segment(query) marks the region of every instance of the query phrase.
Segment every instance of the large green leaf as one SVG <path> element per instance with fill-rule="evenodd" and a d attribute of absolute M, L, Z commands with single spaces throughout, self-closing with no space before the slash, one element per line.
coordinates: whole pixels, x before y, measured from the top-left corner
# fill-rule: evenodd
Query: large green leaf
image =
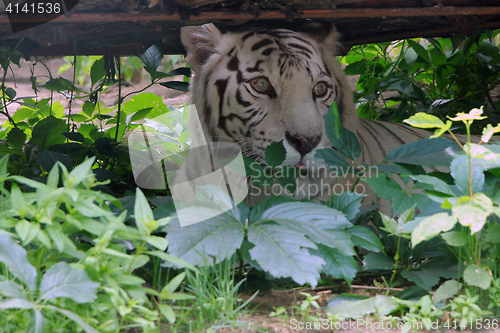
<path fill-rule="evenodd" d="M 283 203 L 296 202 L 296 200 L 292 198 L 284 196 L 274 196 L 266 198 L 253 207 L 250 213 L 249 218 L 249 223 L 251 224 L 256 222 L 262 219 L 262 215 L 269 209 L 274 206 L 276 206 Z"/>
<path fill-rule="evenodd" d="M 278 142 L 274 142 L 268 145 L 265 150 L 265 155 L 266 163 L 271 167 L 276 167 L 280 165 L 285 161 L 286 157 L 286 150 L 283 144 L 283 140 Z"/>
<path fill-rule="evenodd" d="M 214 258 L 216 263 L 232 256 L 241 245 L 244 237 L 244 231 L 242 223 L 234 216 L 227 212 L 201 222 L 181 227 L 177 218 L 173 220 L 164 228 L 167 234 L 166 237 L 169 244 L 168 252 L 172 255 L 181 259 L 193 265 L 212 265 Z M 196 213 L 201 214 L 210 208 L 196 207 Z M 211 212 L 206 212 L 208 216 L 213 216 Z"/>
<path fill-rule="evenodd" d="M 447 194 L 450 196 L 456 196 L 456 195 L 452 188 L 447 184 L 443 181 L 438 178 L 432 176 L 424 175 L 410 175 L 410 178 L 417 181 L 421 183 L 427 184 L 432 186 L 433 190 L 439 192 Z"/>
<path fill-rule="evenodd" d="M 365 195 L 352 192 L 344 192 L 340 194 L 333 196 L 326 202 L 326 206 L 340 211 L 345 214 L 347 220 L 352 221 L 359 212 L 360 211 L 361 203 Z"/>
<path fill-rule="evenodd" d="M 100 333 L 99 331 L 95 329 L 86 322 L 79 316 L 73 312 L 68 310 L 53 306 L 49 305 L 47 305 L 43 306 L 53 311 L 56 311 L 61 313 L 72 320 L 79 324 L 87 333 Z"/>
<path fill-rule="evenodd" d="M 87 274 L 85 270 L 80 270 L 72 267 L 65 262 L 59 262 L 48 269 L 43 276 L 40 286 L 40 300 L 64 297 L 69 298 L 78 303 L 91 303 L 97 299 L 97 288 L 99 287 L 100 283 L 92 281 Z"/>
<path fill-rule="evenodd" d="M 343 155 L 352 160 L 356 160 L 361 153 L 361 146 L 355 134 L 349 130 L 343 127 L 342 122 L 337 104 L 334 102 L 330 107 L 327 114 L 324 117 L 326 133 L 329 140 L 333 147 Z"/>
<path fill-rule="evenodd" d="M 301 234 L 293 230 L 288 230 L 279 225 L 272 223 L 257 223 L 250 226 L 248 230 L 248 240 L 256 246 L 249 251 L 252 259 L 257 261 L 261 268 L 266 271 L 274 277 L 290 277 L 297 283 L 301 284 L 310 283 L 313 288 L 316 286 L 322 266 L 326 263 L 322 258 L 310 254 L 306 248 L 317 249 L 316 245 Z"/>
<path fill-rule="evenodd" d="M 424 139 L 411 143 L 399 146 L 388 154 L 384 160 L 385 162 L 402 163 L 414 165 L 419 165 L 431 168 L 439 166 L 449 166 L 453 158 L 455 150 L 459 150 L 458 144 L 450 140 L 442 138 L 437 138 L 435 139 Z"/>
<path fill-rule="evenodd" d="M 315 155 L 315 159 L 323 159 L 328 166 L 328 167 L 333 168 L 340 168 L 346 170 L 350 170 L 352 167 L 340 153 L 333 149 L 329 148 L 324 148 L 326 149 L 319 149 L 317 150 Z"/>
<path fill-rule="evenodd" d="M 419 226 L 413 230 L 411 237 L 412 241 L 412 247 L 414 247 L 418 244 L 423 241 L 432 239 L 438 235 L 442 232 L 451 230 L 455 225 L 457 221 L 457 218 L 449 215 L 445 212 L 442 212 L 429 217 L 420 222 Z"/>
<path fill-rule="evenodd" d="M 361 247 L 371 252 L 380 252 L 384 249 L 379 237 L 365 226 L 354 226 L 346 230 L 351 236 L 351 240 L 353 244 Z"/>
<path fill-rule="evenodd" d="M 106 75 L 105 64 L 105 59 L 106 58 L 102 57 L 101 58 L 95 61 L 92 65 L 90 72 L 91 82 L 91 86 L 93 86 L 101 79 Z"/>
<path fill-rule="evenodd" d="M 163 59 L 163 53 L 161 49 L 156 45 L 151 45 L 142 56 L 141 58 L 145 66 L 148 67 L 154 71 L 158 68 L 161 63 Z"/>
<path fill-rule="evenodd" d="M 379 295 L 378 296 L 357 301 L 345 301 L 328 307 L 327 312 L 333 315 L 349 318 L 357 319 L 376 312 L 379 316 L 386 316 L 399 307 L 397 301 L 394 297 Z"/>
<path fill-rule="evenodd" d="M 326 230 L 320 226 L 319 227 L 312 224 L 305 223 L 297 220 L 275 218 L 270 221 L 275 221 L 287 230 L 294 230 L 307 236 L 311 240 L 317 244 L 322 244 L 331 248 L 337 249 L 345 255 L 350 256 L 355 254 L 353 247 L 353 244 L 350 239 L 350 235 L 344 231 L 332 230 Z"/>
<path fill-rule="evenodd" d="M 401 186 L 393 179 L 387 175 L 383 174 L 379 174 L 364 180 L 373 190 L 380 197 L 385 199 L 392 200 L 392 207 L 394 211 L 394 215 L 397 215 L 407 210 L 412 207 L 415 203 L 415 201 L 411 195 L 405 192 Z"/>
<path fill-rule="evenodd" d="M 27 295 L 24 293 L 23 286 L 20 285 L 14 281 L 9 280 L 5 280 L 0 282 L 0 294 L 7 297 L 23 299 L 27 299 Z"/>
<path fill-rule="evenodd" d="M 28 288 L 29 292 L 34 292 L 36 288 L 37 273 L 36 268 L 28 262 L 27 251 L 22 247 L 12 240 L 12 238 L 6 234 L 0 233 L 0 261 L 6 265 L 13 275 L 23 282 Z"/>
<path fill-rule="evenodd" d="M 408 280 L 413 282 L 422 289 L 429 290 L 435 285 L 439 282 L 439 276 L 433 272 L 429 270 L 423 270 L 419 271 L 402 271 L 402 276 Z"/>
<path fill-rule="evenodd" d="M 458 199 L 453 206 L 452 211 L 454 217 L 458 219 L 459 223 L 470 228 L 472 235 L 482 229 L 486 222 L 487 217 L 494 212 L 492 200 L 482 193 L 480 192 L 474 194 L 472 198 L 465 196 L 458 198 Z"/>
<path fill-rule="evenodd" d="M 66 133 L 68 129 L 66 122 L 63 120 L 50 116 L 40 121 L 34 126 L 31 137 L 30 143 L 34 145 L 38 145 L 40 150 L 42 151 L 46 148 L 56 144 L 64 143 L 66 139 L 63 133 Z"/>
<path fill-rule="evenodd" d="M 152 229 L 155 221 L 152 210 L 149 204 L 141 190 L 137 186 L 136 192 L 136 196 L 134 208 L 134 216 L 137 228 L 145 235 L 150 235 L 153 230 Z"/>
<path fill-rule="evenodd" d="M 476 164 L 472 165 L 473 160 L 471 160 L 472 174 L 471 174 L 469 170 L 468 157 L 461 155 L 454 158 L 451 164 L 451 174 L 455 181 L 455 183 L 463 195 L 469 195 L 469 179 L 471 175 L 472 177 L 471 187 L 472 189 L 472 193 L 476 193 L 481 191 L 484 184 L 485 178 L 484 173 L 481 167 Z"/>
<path fill-rule="evenodd" d="M 335 209 L 309 202 L 290 202 L 288 203 L 283 203 L 272 207 L 268 209 L 261 215 L 261 219 L 273 219 L 277 218 L 286 219 L 290 219 L 313 225 L 319 229 L 328 230 L 334 230 L 343 229 L 353 226 L 346 218 L 343 213 Z"/>
<path fill-rule="evenodd" d="M 26 135 L 24 131 L 18 128 L 12 128 L 9 132 L 7 136 L 7 141 L 8 145 L 14 149 L 17 153 L 21 153 L 26 140 Z"/>
<path fill-rule="evenodd" d="M 378 270 L 390 270 L 394 269 L 394 265 L 395 263 L 393 259 L 382 253 L 370 253 L 365 255 L 363 259 L 363 271 Z"/>
<path fill-rule="evenodd" d="M 479 287 L 485 290 L 489 287 L 493 278 L 492 273 L 489 269 L 484 267 L 480 267 L 476 265 L 468 265 L 464 271 L 463 277 L 465 282 L 470 285 Z"/>
<path fill-rule="evenodd" d="M 62 153 L 46 150 L 44 150 L 38 157 L 38 161 L 43 168 L 47 172 L 51 171 L 54 166 L 57 162 L 61 162 L 67 169 L 67 170 L 71 170 L 73 167 L 73 162 L 70 157 Z"/>
<path fill-rule="evenodd" d="M 351 256 L 346 255 L 342 253 L 336 249 L 332 249 L 322 245 L 318 245 L 318 250 L 310 250 L 311 254 L 322 258 L 326 262 L 323 266 L 323 273 L 328 275 L 335 279 L 343 279 L 350 285 L 353 279 L 356 275 L 358 268 L 356 260 Z"/>
<path fill-rule="evenodd" d="M 456 295 L 461 288 L 461 283 L 455 280 L 449 280 L 445 282 L 436 290 L 436 291 L 432 298 L 434 303 L 436 304 L 441 302 L 447 299 L 451 299 L 452 297 Z"/>

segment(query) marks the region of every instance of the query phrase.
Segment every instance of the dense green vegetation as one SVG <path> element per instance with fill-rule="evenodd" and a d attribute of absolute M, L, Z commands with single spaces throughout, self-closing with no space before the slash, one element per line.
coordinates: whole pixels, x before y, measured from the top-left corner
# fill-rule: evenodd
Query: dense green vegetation
<path fill-rule="evenodd" d="M 375 314 L 375 319 L 393 323 L 421 323 L 429 329 L 448 312 L 451 320 L 438 322 L 443 326 L 498 328 L 500 284 L 500 145 L 485 145 L 491 135 L 499 132 L 497 102 L 492 100 L 491 91 L 498 83 L 500 56 L 495 33 L 475 33 L 467 38 L 412 40 L 354 47 L 344 59 L 347 75 L 359 75 L 357 98 L 359 114 L 368 118 L 403 121 L 420 128 L 436 128 L 436 138 L 447 131 L 482 134 L 482 143 L 462 145 L 440 138 L 427 139 L 395 149 L 377 166 L 378 176 L 366 174 L 367 166 L 355 165 L 352 172 L 385 199 L 391 199 L 395 216 L 380 215 L 376 206 L 361 207 L 362 196 L 348 191 L 320 204 L 276 195 L 250 208 L 244 202 L 235 206 L 225 193 L 212 188 L 201 188 L 200 205 L 215 204 L 227 212 L 197 224 L 181 228 L 167 186 L 158 190 L 137 189 L 127 147 L 121 142 L 136 129 L 155 134 L 164 150 L 175 154 L 190 144 L 186 123 L 187 112 L 164 104 L 160 96 L 139 91 L 119 97 L 117 106 L 104 105 L 100 99 L 102 91 L 125 81 L 140 67 L 149 76 L 150 84 L 186 91 L 191 71 L 186 67 L 175 68 L 178 57 L 165 58 L 155 45 L 143 55 L 123 60 L 104 57 L 70 59 L 77 67 L 75 79 L 31 77 L 34 93 L 42 87 L 76 101 L 68 111 L 51 97 L 38 100 L 18 97 L 15 89 L 5 85 L 6 73 L 19 67 L 20 53 L 0 46 L 0 64 L 4 73 L 1 90 L 0 113 L 7 118 L 0 127 L 0 326 L 4 332 L 132 332 L 136 328 L 146 332 L 214 332 L 226 326 L 249 330 L 250 324 L 240 319 L 249 304 L 239 299 L 238 293 L 243 287 L 255 296 L 257 289 L 328 285 L 339 278 L 347 283 L 373 283 L 382 290 L 375 299 L 343 294 L 332 299 L 324 317 L 335 322 Z M 353 133 L 343 128 L 335 104 L 325 117 L 328 138 L 337 149 L 324 149 L 317 154 L 333 169 L 348 167 L 360 155 L 360 145 Z M 276 176 L 285 155 L 282 143 L 269 145 L 265 158 Z M 318 305 L 316 296 L 305 294 L 306 300 L 293 312 L 303 320 L 321 320 L 310 313 Z M 245 157 L 247 171 L 254 172 L 254 184 L 266 185 L 272 180 L 269 172 Z M 298 172 L 285 172 L 277 178 L 283 186 L 293 184 Z M 449 167 L 450 172 L 426 172 L 423 167 L 442 167 Z M 289 319 L 287 309 L 278 309 L 271 315 Z M 210 209 L 195 207 L 193 213 L 210 216 Z M 164 81 L 182 74 L 183 81 Z M 22 104 L 16 112 L 10 111 L 13 104 Z M 391 291 L 395 286 L 405 288 L 396 294 Z M 486 103 L 488 111 L 478 109 Z"/>

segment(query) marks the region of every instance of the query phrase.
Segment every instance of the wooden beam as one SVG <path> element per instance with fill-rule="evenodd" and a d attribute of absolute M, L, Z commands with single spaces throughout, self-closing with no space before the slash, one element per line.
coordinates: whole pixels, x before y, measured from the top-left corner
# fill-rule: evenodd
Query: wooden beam
<path fill-rule="evenodd" d="M 500 14 L 500 6 L 493 6 L 491 7 L 436 7 L 414 8 L 346 8 L 326 10 L 306 10 L 299 12 L 297 18 L 321 19 L 324 18 L 356 18 L 379 17 L 420 17 L 443 16 L 487 16 Z M 286 15 L 279 11 L 264 11 L 257 17 L 251 14 L 226 11 L 220 11 L 218 12 L 202 12 L 197 16 L 191 16 L 188 20 L 183 20 L 177 13 L 172 15 L 160 14 L 147 14 L 127 13 L 99 14 L 95 13 L 87 14 L 67 14 L 59 17 L 55 16 L 51 23 L 103 22 L 103 23 L 132 21 L 141 22 L 164 21 L 182 21 L 187 24 L 191 24 L 197 22 L 210 22 L 222 20 L 278 19 L 287 19 Z M 6 15 L 0 15 L 0 23 L 10 23 L 45 22 L 50 21 L 50 16 L 46 15 L 40 16 L 30 16 L 22 15 L 11 17 L 11 21 Z"/>

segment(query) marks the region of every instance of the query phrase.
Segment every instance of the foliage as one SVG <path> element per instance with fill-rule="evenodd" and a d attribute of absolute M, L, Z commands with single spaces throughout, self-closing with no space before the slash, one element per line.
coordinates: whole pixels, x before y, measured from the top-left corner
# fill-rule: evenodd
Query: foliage
<path fill-rule="evenodd" d="M 10 120 L 2 125 L 3 129 L 0 133 L 0 139 L 6 139 L 5 144 L 0 145 L 0 155 L 12 154 L 9 169 L 10 173 L 23 175 L 31 178 L 38 177 L 44 179 L 56 161 L 60 161 L 70 170 L 77 164 L 82 163 L 86 157 L 96 156 L 95 162 L 98 166 L 96 173 L 99 180 L 111 180 L 110 185 L 105 185 L 107 193 L 122 194 L 127 190 L 136 190 L 131 184 L 132 172 L 127 150 L 121 143 L 128 133 L 139 127 L 138 121 L 148 117 L 154 118 L 175 110 L 166 106 L 160 97 L 150 93 L 137 94 L 163 79 L 179 75 L 190 76 L 190 68 L 178 68 L 167 73 L 159 71 L 160 62 L 163 57 L 159 47 L 153 45 L 144 55 L 138 57 L 144 68 L 150 75 L 151 83 L 143 89 L 124 96 L 119 96 L 119 103 L 113 107 L 108 107 L 99 102 L 99 93 L 118 82 L 123 85 L 127 83 L 123 79 L 114 77 L 121 72 L 119 63 L 115 63 L 113 58 L 103 57 L 91 59 L 83 73 L 90 73 L 90 90 L 86 92 L 77 87 L 75 83 L 61 77 L 55 78 L 50 74 L 48 81 L 40 85 L 36 77 L 32 77 L 33 88 L 36 92 L 39 86 L 54 92 L 59 93 L 71 99 L 82 99 L 87 100 L 80 106 L 75 106 L 66 113 L 60 102 L 53 102 L 52 98 L 37 99 L 18 97 L 13 88 L 6 88 L 4 79 L 1 86 L 5 89 L 1 111 Z M 9 61 L 19 64 L 17 51 L 6 52 L 1 55 L 6 59 L 3 64 L 6 73 L 10 65 Z M 23 106 L 12 115 L 8 112 L 8 107 L 15 103 Z M 188 82 L 177 82 L 174 87 L 186 90 Z M 84 67 L 83 60 L 77 58 L 77 64 Z M 137 95 L 125 102 L 130 94 Z M 135 67 L 138 61 L 133 61 Z M 169 81 L 169 87 L 174 81 Z M 171 68 L 173 63 L 166 67 Z"/>
<path fill-rule="evenodd" d="M 184 274 L 179 275 L 166 285 L 160 293 L 144 287 L 145 280 L 134 274 L 154 257 L 174 262 L 196 271 L 194 267 L 163 252 L 168 245 L 164 237 L 155 236 L 156 230 L 168 223 L 167 219 L 155 219 L 147 201 L 141 191 L 137 189 L 134 212 L 135 227 L 125 225 L 127 211 L 116 214 L 111 210 L 123 206 L 115 197 L 91 189 L 99 184 L 91 168 L 95 158 L 89 159 L 69 172 L 62 163 L 57 162 L 50 171 L 45 184 L 20 176 L 9 176 L 7 170 L 8 155 L 0 160 L 0 218 L 2 230 L 21 242 L 24 248 L 16 244 L 5 235 L 1 236 L 0 261 L 4 263 L 2 286 L 0 290 L 2 307 L 1 327 L 22 328 L 29 323 L 39 332 L 45 321 L 45 330 L 52 331 L 57 327 L 69 327 L 70 323 L 64 317 L 74 320 L 88 332 L 103 332 L 114 331 L 128 325 L 139 326 L 146 330 L 154 329 L 163 317 L 175 323 L 175 316 L 169 303 L 190 297 L 174 292 L 184 278 Z M 153 306 L 145 292 L 157 295 L 160 313 Z M 10 309 L 33 309 L 36 314 L 30 318 L 21 313 Z M 31 192 L 21 192 L 18 184 L 33 188 Z M 48 317 L 42 315 L 46 311 L 57 312 Z M 61 297 L 71 298 L 72 302 L 61 299 Z M 100 283 L 96 299 L 95 292 Z M 52 305 L 44 304 L 48 299 Z M 25 287 L 15 281 L 20 281 Z"/>
<path fill-rule="evenodd" d="M 481 32 L 477 31 L 468 36 L 458 34 L 451 38 L 435 38 L 417 39 L 355 46 L 340 60 L 346 64 L 345 73 L 349 75 L 359 75 L 355 97 L 358 104 L 358 114 L 366 118 L 401 122 L 404 119 L 418 112 L 424 112 L 432 114 L 443 120 L 449 115 L 488 104 L 492 109 L 498 109 L 499 103 L 493 101 L 491 92 L 499 83 L 498 74 L 500 67 L 500 54 L 498 46 L 498 31 Z M 489 113 L 489 121 L 494 124 L 499 122 L 497 113 Z M 476 124 L 475 133 L 482 126 L 487 125 L 484 121 Z M 378 110 L 378 104 L 383 104 L 383 110 Z M 383 93 L 391 90 L 392 94 Z"/>

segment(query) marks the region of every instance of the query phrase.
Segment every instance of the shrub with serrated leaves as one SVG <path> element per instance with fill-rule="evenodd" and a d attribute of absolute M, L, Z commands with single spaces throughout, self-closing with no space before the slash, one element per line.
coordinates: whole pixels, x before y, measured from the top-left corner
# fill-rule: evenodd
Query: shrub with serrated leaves
<path fill-rule="evenodd" d="M 133 273 L 149 262 L 154 257 L 197 271 L 193 266 L 164 252 L 168 245 L 166 238 L 156 234 L 158 229 L 167 223 L 169 219 L 156 219 L 145 196 L 138 189 L 133 202 L 133 218 L 135 228 L 124 223 L 128 212 L 120 210 L 121 202 L 110 195 L 92 189 L 98 185 L 92 167 L 95 158 L 89 159 L 69 172 L 63 164 L 57 161 L 51 169 L 45 184 L 20 176 L 9 176 L 7 169 L 8 155 L 0 160 L 0 262 L 4 264 L 4 274 L 0 283 L 0 326 L 12 330 L 33 327 L 34 332 L 55 331 L 55 327 L 70 327 L 67 318 L 75 321 L 88 332 L 103 332 L 116 331 L 124 325 L 134 324 L 146 330 L 155 329 L 163 317 L 173 324 L 176 320 L 176 315 L 171 305 L 172 301 L 186 299 L 191 296 L 174 292 L 186 275 L 180 275 L 165 286 L 161 293 L 143 286 L 147 281 Z M 146 293 L 157 296 L 158 308 L 151 302 Z M 34 310 L 34 316 L 27 316 L 16 309 Z M 23 192 L 18 184 L 31 190 Z M 18 241 L 18 246 L 6 233 Z M 53 313 L 49 316 L 43 316 L 48 311 Z"/>

